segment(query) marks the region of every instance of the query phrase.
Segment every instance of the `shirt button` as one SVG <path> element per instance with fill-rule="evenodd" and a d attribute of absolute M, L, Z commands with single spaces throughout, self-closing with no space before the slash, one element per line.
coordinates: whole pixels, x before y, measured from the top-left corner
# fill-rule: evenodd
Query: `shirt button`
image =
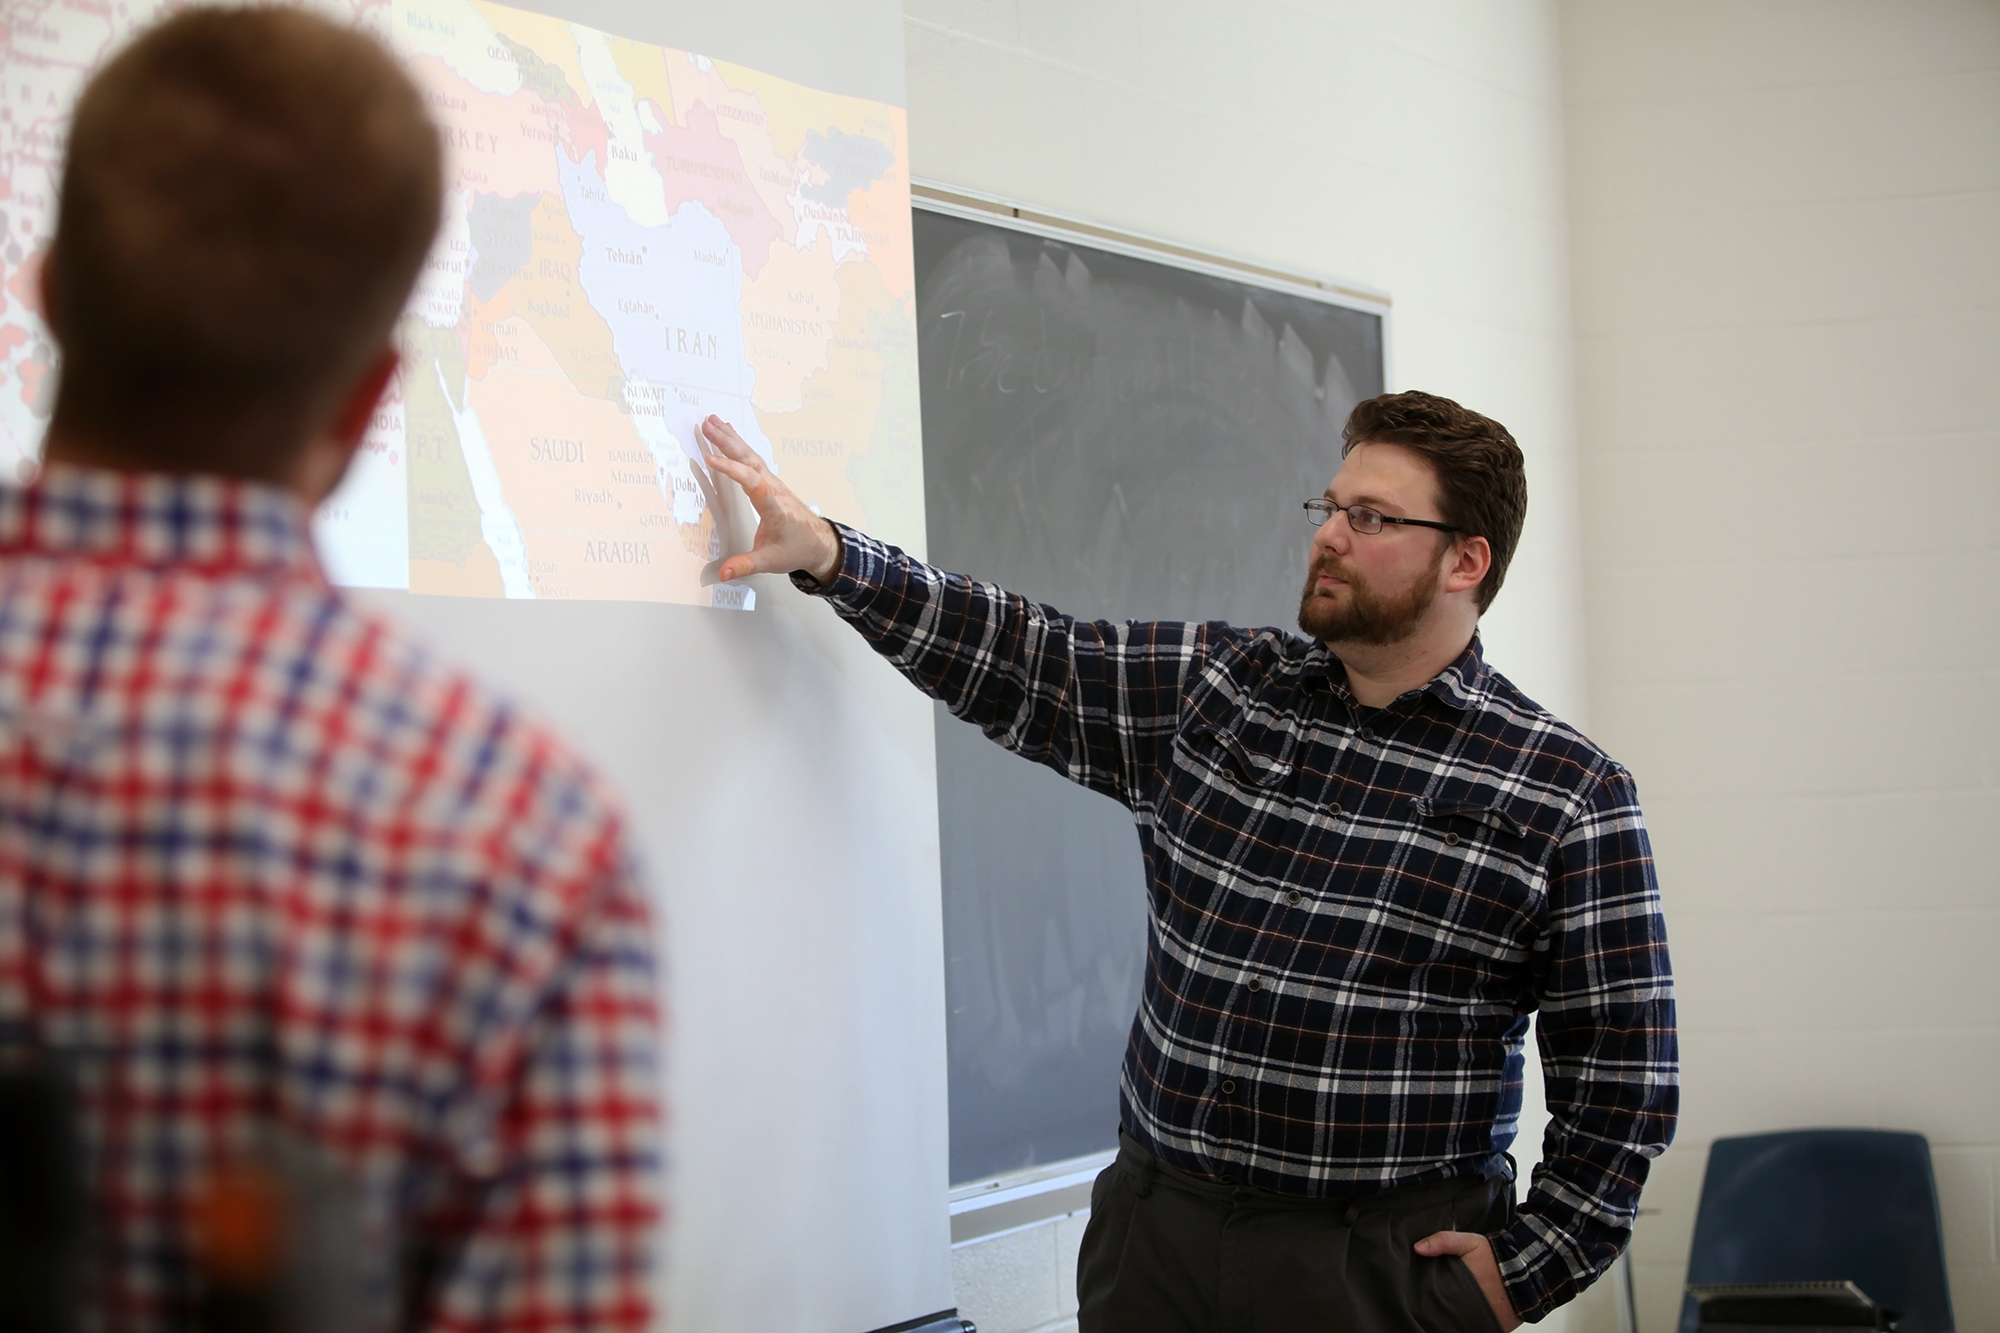
<path fill-rule="evenodd" d="M 1298 905 L 1302 900 L 1302 892 L 1295 890 L 1287 892 L 1287 902 L 1291 905 Z"/>
<path fill-rule="evenodd" d="M 1247 983 L 1249 991 L 1256 992 L 1261 991 L 1263 984 L 1261 978 L 1253 977 Z"/>
<path fill-rule="evenodd" d="M 1343 814 L 1343 808 L 1338 802 L 1329 802 L 1326 808 L 1329 815 L 1338 818 Z"/>
<path fill-rule="evenodd" d="M 1225 765 L 1221 770 L 1221 775 L 1226 781 L 1233 782 L 1237 781 L 1235 767 Z"/>
<path fill-rule="evenodd" d="M 1375 738 L 1374 734 L 1371 729 L 1364 728 L 1359 733 L 1359 738 L 1365 742 L 1372 742 Z"/>
<path fill-rule="evenodd" d="M 1456 832 L 1447 832 L 1444 836 L 1443 840 L 1447 846 L 1455 846 L 1459 844 L 1460 838 Z"/>
<path fill-rule="evenodd" d="M 1236 1088 L 1235 1082 L 1230 1079 L 1224 1079 L 1220 1085 L 1221 1092 L 1225 1094 L 1233 1094 Z M 1226 1180 L 1227 1176 L 1222 1178 Z"/>
<path fill-rule="evenodd" d="M 1225 1173 L 1217 1177 L 1218 1182 L 1226 1185 L 1233 1183 L 1233 1176 L 1227 1173 Z"/>

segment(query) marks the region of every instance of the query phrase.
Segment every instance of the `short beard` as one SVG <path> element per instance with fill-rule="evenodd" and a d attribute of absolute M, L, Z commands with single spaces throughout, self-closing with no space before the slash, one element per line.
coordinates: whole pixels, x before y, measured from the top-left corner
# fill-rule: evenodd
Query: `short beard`
<path fill-rule="evenodd" d="M 1323 560 L 1310 567 L 1298 614 L 1298 625 L 1305 634 L 1329 644 L 1340 643 L 1385 647 L 1407 638 L 1431 608 L 1440 590 L 1434 571 L 1428 570 L 1401 593 L 1381 596 L 1355 572 L 1332 560 Z M 1316 592 L 1316 580 L 1324 572 L 1346 581 L 1350 594 L 1344 607 L 1334 605 L 1333 599 Z"/>

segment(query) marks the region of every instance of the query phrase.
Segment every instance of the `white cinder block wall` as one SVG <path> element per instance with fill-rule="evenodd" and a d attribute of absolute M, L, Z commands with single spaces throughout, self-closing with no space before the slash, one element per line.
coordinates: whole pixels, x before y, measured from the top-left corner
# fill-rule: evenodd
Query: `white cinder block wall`
<path fill-rule="evenodd" d="M 1686 1085 L 1680 1142 L 1661 1163 L 1636 1240 L 1646 1333 L 1672 1330 L 1706 1148 L 1716 1136 L 1821 1124 L 1923 1131 L 1935 1150 L 1958 1323 L 1964 1333 L 2000 1331 L 1993 1178 L 2000 1127 L 2000 374 L 2000 4 L 1977 0 L 1567 0 L 1563 10 L 1593 733 L 1636 772 L 1655 836 L 1680 987 Z"/>
<path fill-rule="evenodd" d="M 1442 391 L 1509 424 L 1530 455 L 1530 529 L 1486 630 L 1490 658 L 1534 696 L 1574 721 L 1586 722 L 1558 47 L 1553 3 L 1482 0 L 1239 0 L 1227 5 L 1180 0 L 905 0 L 913 171 L 928 178 L 1387 290 L 1394 300 L 1392 386 Z M 959 1248 L 954 1265 L 960 1307 L 987 1333 L 1073 1328 L 1073 1267 L 1081 1217 Z"/>

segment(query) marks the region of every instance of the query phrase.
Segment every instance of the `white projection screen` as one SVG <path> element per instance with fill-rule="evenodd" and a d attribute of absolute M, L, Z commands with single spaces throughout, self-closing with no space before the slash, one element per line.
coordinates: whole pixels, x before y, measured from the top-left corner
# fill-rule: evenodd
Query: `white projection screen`
<path fill-rule="evenodd" d="M 715 587 L 714 558 L 747 545 L 748 509 L 714 487 L 692 458 L 692 423 L 712 410 L 734 421 L 810 501 L 917 552 L 925 546 L 900 6 L 895 0 L 752 0 L 670 7 L 629 0 L 536 0 L 509 9 L 463 0 L 339 0 L 314 6 L 386 34 L 426 92 L 451 144 L 447 224 L 404 323 L 405 369 L 348 484 L 319 517 L 322 552 L 338 582 L 518 699 L 587 752 L 622 792 L 663 931 L 670 1027 L 665 1326 L 681 1331 L 863 1333 L 949 1309 L 946 1064 L 932 709 L 826 609 L 773 578 Z M 47 233 L 67 105 L 90 70 L 163 2 L 9 0 L 0 87 L 17 114 L 0 127 L 5 216 L 0 469 L 30 475 L 56 370 L 27 279 Z"/>

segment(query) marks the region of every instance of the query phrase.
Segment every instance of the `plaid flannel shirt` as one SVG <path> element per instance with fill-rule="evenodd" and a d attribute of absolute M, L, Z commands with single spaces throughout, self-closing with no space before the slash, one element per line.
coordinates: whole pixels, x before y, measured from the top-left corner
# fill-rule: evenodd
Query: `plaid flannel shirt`
<path fill-rule="evenodd" d="M 96 1235 L 88 1284 L 90 1327 L 139 1330 L 185 1326 L 194 1299 L 188 1221 L 214 1174 L 273 1141 L 307 1145 L 347 1189 L 358 1255 L 333 1255 L 362 1280 L 368 1307 L 349 1327 L 451 1330 L 644 1330 L 651 1324 L 650 1247 L 657 1218 L 656 1003 L 648 907 L 629 870 L 620 819 L 583 767 L 548 736 L 330 589 L 315 562 L 300 505 L 271 487 L 54 468 L 30 489 L 0 489 L 0 1013 L 27 1020 L 76 1073 Z"/>
<path fill-rule="evenodd" d="M 1483 664 L 1476 644 L 1433 681 L 1377 711 L 1359 707 L 1327 648 L 1276 630 L 1242 630 L 1222 624 L 1079 622 L 993 586 L 936 570 L 845 527 L 843 567 L 824 589 L 798 574 L 914 683 L 1005 747 L 1127 805 L 1135 816 L 1149 884 L 1148 966 L 1120 1082 L 1124 1127 L 1172 1167 L 1291 1195 L 1334 1196 L 1504 1170 L 1521 1100 L 1522 1042 L 1536 1010 L 1551 1121 L 1541 1164 L 1514 1226 L 1491 1238 L 1513 1304 L 1526 1319 L 1543 1316 L 1606 1270 L 1627 1240 L 1649 1162 L 1670 1142 L 1678 1094 L 1672 982 L 1649 846 L 1630 774 Z"/>

